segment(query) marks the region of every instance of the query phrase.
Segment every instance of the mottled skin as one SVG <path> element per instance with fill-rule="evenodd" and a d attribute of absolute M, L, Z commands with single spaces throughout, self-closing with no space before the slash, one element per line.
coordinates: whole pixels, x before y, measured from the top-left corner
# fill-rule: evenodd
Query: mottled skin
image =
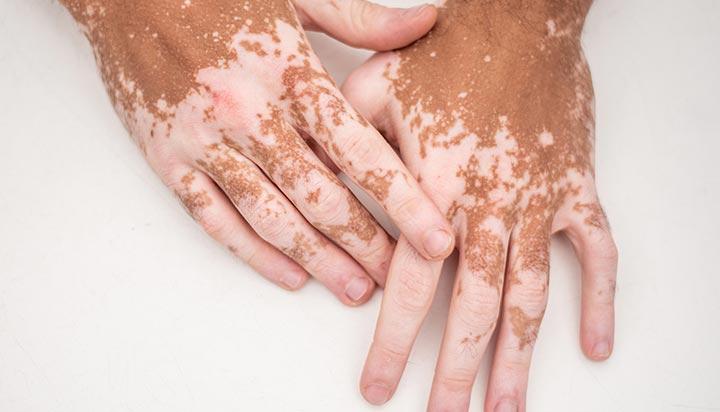
<path fill-rule="evenodd" d="M 570 237 L 584 266 L 582 344 L 587 356 L 599 360 L 609 357 L 613 339 L 613 298 L 617 253 L 595 191 L 593 155 L 594 139 L 594 100 L 590 74 L 579 40 L 590 3 L 573 0 L 507 1 L 447 0 L 435 27 L 425 38 L 399 51 L 376 55 L 350 77 L 344 88 L 350 102 L 397 146 L 406 165 L 454 226 L 460 257 L 451 307 L 429 403 L 428 411 L 466 411 L 482 354 L 497 326 L 498 342 L 486 400 L 486 411 L 524 411 L 530 358 L 547 302 L 550 236 L 562 231 Z M 414 340 L 432 301 L 442 265 L 422 259 L 401 237 L 393 259 L 374 340 L 360 385 L 367 400 L 383 404 L 396 388 Z"/>
<path fill-rule="evenodd" d="M 452 228 L 381 136 L 348 104 L 311 49 L 303 28 L 322 30 L 350 44 L 382 50 L 404 46 L 424 34 L 433 25 L 437 11 L 431 6 L 404 13 L 357 0 L 340 3 L 332 0 L 63 0 L 91 42 L 103 80 L 117 112 L 163 182 L 175 191 L 192 216 L 217 240 L 273 281 L 291 290 L 301 286 L 309 273 L 319 279 L 346 304 L 364 303 L 371 295 L 376 280 L 383 285 L 394 243 L 327 165 L 336 165 L 378 201 L 426 258 L 445 258 L 453 248 Z"/>

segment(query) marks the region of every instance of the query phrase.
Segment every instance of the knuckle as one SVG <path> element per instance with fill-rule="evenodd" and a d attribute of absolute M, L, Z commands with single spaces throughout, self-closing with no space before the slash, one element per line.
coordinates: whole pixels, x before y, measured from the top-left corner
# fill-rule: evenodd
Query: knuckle
<path fill-rule="evenodd" d="M 525 282 L 521 285 L 517 285 L 513 291 L 516 300 L 525 307 L 538 308 L 543 308 L 546 306 L 548 294 L 547 293 L 547 288 L 544 282 L 537 280 L 539 281 Z"/>
<path fill-rule="evenodd" d="M 224 237 L 227 230 L 227 226 L 225 221 L 218 216 L 212 213 L 201 213 L 195 217 L 205 232 L 214 239 L 219 240 Z"/>
<path fill-rule="evenodd" d="M 308 218 L 315 223 L 332 224 L 340 223 L 341 218 L 346 214 L 347 207 L 345 206 L 350 202 L 349 194 L 343 190 L 339 190 L 330 185 L 326 185 L 320 190 L 317 203 L 311 206 L 308 211 Z"/>
<path fill-rule="evenodd" d="M 388 205 L 388 213 L 400 221 L 407 221 L 412 219 L 419 214 L 418 211 L 420 204 L 420 200 L 414 196 L 406 196 L 401 199 Z"/>
<path fill-rule="evenodd" d="M 200 125 L 194 125 L 189 127 L 191 128 L 198 129 L 193 131 L 188 142 L 190 143 L 194 152 L 200 151 L 201 150 L 205 151 L 209 147 L 218 143 L 220 140 L 217 135 L 204 130 L 200 130 Z"/>
<path fill-rule="evenodd" d="M 276 243 L 287 235 L 290 224 L 289 220 L 283 216 L 276 216 L 276 214 L 268 210 L 257 210 L 251 219 L 252 225 L 260 236 L 271 243 Z"/>
<path fill-rule="evenodd" d="M 180 189 L 182 187 L 181 182 L 180 173 L 178 173 L 174 164 L 170 162 L 164 161 L 151 161 L 154 171 L 165 185 L 174 190 Z"/>
<path fill-rule="evenodd" d="M 160 153 L 156 150 L 150 150 L 147 154 L 147 159 L 152 168 L 157 175 L 166 186 L 173 190 L 181 189 L 183 187 L 182 182 L 182 177 L 186 174 L 189 169 L 186 165 L 178 160 L 174 154 L 166 153 Z"/>
<path fill-rule="evenodd" d="M 259 248 L 249 244 L 240 249 L 234 249 L 233 252 L 250 266 L 254 268 L 258 268 L 268 263 L 262 259 L 262 255 Z"/>
<path fill-rule="evenodd" d="M 404 365 L 407 361 L 409 355 L 408 351 L 399 344 L 395 342 L 385 342 L 382 344 L 376 344 L 376 354 L 384 364 L 399 365 Z"/>
<path fill-rule="evenodd" d="M 352 266 L 347 266 L 344 264 L 338 264 L 337 261 L 333 255 L 333 250 L 329 248 L 324 249 L 321 249 L 314 253 L 305 254 L 303 260 L 302 266 L 308 270 L 314 275 L 323 279 L 323 283 L 329 282 L 335 285 L 338 289 L 342 283 L 343 287 L 342 278 L 340 274 L 344 271 L 352 271 Z"/>
<path fill-rule="evenodd" d="M 516 373 L 524 372 L 529 369 L 529 365 L 527 360 L 513 356 L 506 356 L 503 362 L 503 368 L 509 371 Z M 511 350 L 515 352 L 515 346 L 511 349 L 503 349 L 507 351 Z M 532 340 L 536 342 L 536 338 Z"/>
<path fill-rule="evenodd" d="M 340 144 L 340 150 L 344 159 L 343 163 L 345 167 L 350 174 L 357 175 L 361 174 L 364 170 L 371 170 L 375 169 L 379 166 L 382 154 L 382 150 L 371 143 L 371 141 L 362 137 L 358 133 L 354 136 L 347 138 L 344 142 Z"/>
<path fill-rule="evenodd" d="M 206 105 L 209 112 L 219 121 L 226 126 L 240 129 L 249 127 L 255 123 L 256 119 L 253 118 L 253 111 L 248 108 L 246 104 L 236 91 L 230 88 L 213 88 L 207 97 Z"/>
<path fill-rule="evenodd" d="M 392 250 L 390 244 L 384 241 L 382 242 L 373 242 L 373 245 L 361 249 L 355 253 L 356 257 L 362 261 L 366 262 L 379 263 L 383 261 L 391 255 Z"/>
<path fill-rule="evenodd" d="M 366 26 L 367 28 L 367 20 L 369 16 L 370 8 L 370 4 L 365 1 L 355 0 L 351 0 L 351 7 L 348 8 L 350 14 L 349 19 L 351 25 L 351 29 L 353 33 L 367 33 Z"/>
<path fill-rule="evenodd" d="M 450 375 L 444 375 L 438 378 L 437 384 L 445 391 L 451 393 L 466 393 L 471 390 L 475 379 L 476 372 L 465 368 L 461 369 L 458 368 L 453 370 Z"/>
<path fill-rule="evenodd" d="M 419 313 L 425 311 L 431 304 L 433 293 L 433 285 L 431 280 L 420 273 L 415 273 L 406 269 L 401 269 L 397 274 L 397 282 L 395 292 L 393 295 L 395 302 L 403 311 L 411 313 Z"/>
<path fill-rule="evenodd" d="M 473 326 L 487 327 L 489 325 L 494 325 L 498 317 L 500 305 L 500 298 L 499 293 L 494 289 L 483 290 L 479 288 L 469 288 L 457 296 L 457 313 L 459 317 L 466 325 Z"/>

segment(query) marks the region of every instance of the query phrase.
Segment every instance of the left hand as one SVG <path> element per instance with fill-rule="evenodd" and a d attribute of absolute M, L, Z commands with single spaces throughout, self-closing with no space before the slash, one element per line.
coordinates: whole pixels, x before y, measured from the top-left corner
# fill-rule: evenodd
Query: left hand
<path fill-rule="evenodd" d="M 383 284 L 395 244 L 331 169 L 335 165 L 378 202 L 424 256 L 441 260 L 453 252 L 452 228 L 379 133 L 351 108 L 311 48 L 304 30 L 321 30 L 351 45 L 387 50 L 404 46 L 426 33 L 435 21 L 436 8 L 390 9 L 361 0 L 192 0 L 61 0 L 83 29 L 92 46 L 102 76 L 117 113 L 163 182 L 172 189 L 207 233 L 272 282 L 291 291 L 300 288 L 311 274 L 346 304 L 356 306 L 371 298 L 376 283 Z"/>
<path fill-rule="evenodd" d="M 485 405 L 485 411 L 524 411 L 531 354 L 547 302 L 550 238 L 556 231 L 568 234 L 582 263 L 583 277 L 581 343 L 585 354 L 594 361 L 609 358 L 614 340 L 614 298 L 617 252 L 596 193 L 593 162 L 594 128 L 593 90 L 590 74 L 579 42 L 589 2 L 573 0 L 526 2 L 474 2 L 448 0 L 440 12 L 438 23 L 428 36 L 400 51 L 377 55 L 351 75 L 344 88 L 348 100 L 399 148 L 403 161 L 454 226 L 460 255 L 451 306 L 428 407 L 428 411 L 467 411 L 471 390 L 483 354 L 499 319 L 498 338 Z M 422 259 L 401 237 L 392 261 L 376 332 L 361 381 L 362 394 L 373 404 L 385 403 L 394 393 L 421 325 L 430 307 L 443 264 Z"/>

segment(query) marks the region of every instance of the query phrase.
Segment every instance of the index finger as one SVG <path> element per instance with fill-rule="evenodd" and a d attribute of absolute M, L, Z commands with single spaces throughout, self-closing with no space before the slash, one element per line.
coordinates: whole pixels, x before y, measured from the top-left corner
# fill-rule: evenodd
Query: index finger
<path fill-rule="evenodd" d="M 377 201 L 383 208 L 412 246 L 425 258 L 431 260 L 441 260 L 449 256 L 454 248 L 454 239 L 453 232 L 447 220 L 432 201 L 423 191 L 420 186 L 385 139 L 340 96 L 326 93 L 317 104 L 328 109 L 314 112 L 314 130 L 311 134 L 323 147 L 329 156 L 343 172 Z"/>
<path fill-rule="evenodd" d="M 402 375 L 414 342 L 431 305 L 442 267 L 442 262 L 427 261 L 414 250 L 405 237 L 400 237 L 391 265 L 375 334 L 364 368 L 360 384 L 363 395 L 369 402 L 378 405 L 387 402 L 393 394 Z"/>

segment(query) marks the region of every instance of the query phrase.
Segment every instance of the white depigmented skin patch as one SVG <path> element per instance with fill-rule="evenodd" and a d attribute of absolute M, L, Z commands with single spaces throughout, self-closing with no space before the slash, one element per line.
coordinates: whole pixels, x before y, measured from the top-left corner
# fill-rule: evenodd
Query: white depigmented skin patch
<path fill-rule="evenodd" d="M 546 23 L 548 34 L 549 36 L 553 36 L 555 35 L 557 30 L 555 21 L 553 19 L 549 19 Z"/>
<path fill-rule="evenodd" d="M 539 140 L 541 145 L 545 147 L 546 147 L 553 144 L 554 140 L 553 134 L 547 131 L 543 131 L 539 136 Z"/>

